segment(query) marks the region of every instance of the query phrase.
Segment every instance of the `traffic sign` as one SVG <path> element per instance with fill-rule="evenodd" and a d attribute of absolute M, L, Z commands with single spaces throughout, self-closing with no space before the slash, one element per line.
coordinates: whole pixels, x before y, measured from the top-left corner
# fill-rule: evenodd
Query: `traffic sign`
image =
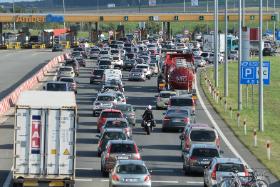
<path fill-rule="evenodd" d="M 259 62 L 257 61 L 242 61 L 241 64 L 241 75 L 240 84 L 258 84 L 259 82 Z M 270 83 L 270 62 L 263 62 L 263 82 L 265 85 L 269 85 Z"/>

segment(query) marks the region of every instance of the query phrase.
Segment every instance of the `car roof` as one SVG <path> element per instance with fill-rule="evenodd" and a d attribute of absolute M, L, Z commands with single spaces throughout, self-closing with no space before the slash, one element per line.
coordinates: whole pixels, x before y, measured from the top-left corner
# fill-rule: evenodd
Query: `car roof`
<path fill-rule="evenodd" d="M 220 158 L 215 158 L 218 164 L 219 163 L 232 163 L 243 164 L 243 163 L 240 158 L 226 158 L 222 157 Z"/>
<path fill-rule="evenodd" d="M 117 163 L 118 165 L 133 164 L 146 166 L 144 161 L 142 160 L 118 160 Z"/>
<path fill-rule="evenodd" d="M 183 95 L 179 96 L 175 95 L 177 96 L 172 96 L 171 99 L 192 99 L 192 95 Z"/>
<path fill-rule="evenodd" d="M 165 91 L 160 91 L 160 95 L 162 93 L 170 93 L 175 94 L 177 93 L 173 91 L 169 91 L 163 90 Z"/>
<path fill-rule="evenodd" d="M 111 92 L 102 92 L 104 93 L 100 93 L 96 96 L 115 96 L 115 93 Z"/>
<path fill-rule="evenodd" d="M 108 118 L 107 117 L 106 122 L 109 121 L 121 121 L 126 122 L 128 121 L 124 118 Z"/>
<path fill-rule="evenodd" d="M 123 130 L 118 128 L 108 128 L 104 129 L 103 135 L 105 132 L 122 132 L 123 134 Z"/>
<path fill-rule="evenodd" d="M 135 144 L 135 141 L 131 140 L 109 140 L 108 145 L 109 143 L 112 144 Z"/>
<path fill-rule="evenodd" d="M 206 126 L 201 125 L 197 126 L 191 126 L 191 130 L 206 130 L 215 131 L 215 129 L 209 126 Z"/>

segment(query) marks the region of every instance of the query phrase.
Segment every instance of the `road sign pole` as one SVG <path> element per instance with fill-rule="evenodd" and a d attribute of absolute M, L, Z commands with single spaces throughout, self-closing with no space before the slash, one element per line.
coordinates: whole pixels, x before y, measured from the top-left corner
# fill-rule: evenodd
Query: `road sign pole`
<path fill-rule="evenodd" d="M 263 132 L 264 131 L 263 116 L 263 59 L 262 44 L 263 40 L 262 39 L 262 23 L 263 15 L 262 11 L 263 3 L 262 1 L 264 0 L 260 0 L 259 7 L 259 42 L 259 77 L 259 131 Z"/>
<path fill-rule="evenodd" d="M 238 68 L 238 110 L 241 111 L 242 109 L 242 87 L 240 83 L 241 75 L 241 70 L 240 72 L 241 67 L 242 55 L 242 44 L 241 40 L 242 36 L 242 10 L 241 12 L 242 8 L 242 0 L 239 0 L 239 48 L 238 46 L 239 51 Z"/>
<path fill-rule="evenodd" d="M 214 51 L 215 49 L 214 57 L 215 61 L 214 59 L 214 73 L 215 87 L 218 87 L 219 83 L 218 85 L 218 62 L 219 64 L 218 59 L 218 0 L 215 0 L 214 7 L 215 11 L 214 10 L 215 16 L 214 14 L 215 21 L 214 26 L 215 24 L 214 35 L 215 44 Z"/>
<path fill-rule="evenodd" d="M 228 44 L 227 40 L 228 30 L 228 2 L 229 1 L 225 0 L 225 47 L 224 64 L 224 97 L 227 97 L 228 95 L 228 50 L 227 46 Z"/>
<path fill-rule="evenodd" d="M 276 22 L 274 19 L 273 26 L 273 38 L 275 42 L 276 40 L 276 30 L 275 32 L 276 28 Z M 273 6 L 274 12 L 275 14 L 276 8 L 275 1 L 277 0 L 274 0 L 274 5 Z"/>

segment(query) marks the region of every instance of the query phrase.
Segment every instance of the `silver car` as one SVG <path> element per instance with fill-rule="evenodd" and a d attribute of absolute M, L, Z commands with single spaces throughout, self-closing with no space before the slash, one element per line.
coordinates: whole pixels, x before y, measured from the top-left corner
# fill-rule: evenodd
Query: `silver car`
<path fill-rule="evenodd" d="M 238 176 L 242 176 L 239 178 L 245 180 L 249 180 L 248 175 L 249 177 L 249 173 L 248 170 L 241 160 L 238 158 L 214 158 L 211 163 L 204 171 L 204 186 L 209 187 L 215 186 L 221 182 L 224 178 L 232 177 L 232 173 L 237 173 Z"/>
<path fill-rule="evenodd" d="M 97 98 L 96 99 L 93 103 L 93 116 L 95 116 L 103 110 L 106 109 L 112 108 L 113 105 L 117 103 L 117 99 L 114 93 L 108 92 L 104 92 L 106 93 L 102 93 L 98 94 Z"/>
<path fill-rule="evenodd" d="M 143 160 L 119 160 L 112 171 L 109 176 L 109 186 L 112 187 L 130 187 L 134 186 L 143 187 L 151 187 L 151 175 L 146 166 Z"/>
<path fill-rule="evenodd" d="M 176 96 L 176 92 L 170 91 L 161 91 L 158 95 L 154 96 L 157 98 L 156 103 L 156 109 L 165 109 L 167 108 L 170 97 L 175 96 Z"/>
<path fill-rule="evenodd" d="M 138 80 L 145 81 L 146 79 L 146 77 L 143 69 L 132 69 L 129 74 L 129 76 L 128 80 Z"/>
<path fill-rule="evenodd" d="M 58 70 L 57 77 L 58 81 L 60 77 L 75 77 L 75 73 L 73 67 L 65 66 L 60 67 Z"/>

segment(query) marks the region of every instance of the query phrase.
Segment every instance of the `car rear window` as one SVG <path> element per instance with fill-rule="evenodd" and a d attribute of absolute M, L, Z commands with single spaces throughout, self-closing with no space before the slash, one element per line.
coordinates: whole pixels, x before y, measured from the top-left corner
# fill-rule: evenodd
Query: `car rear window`
<path fill-rule="evenodd" d="M 193 103 L 192 99 L 178 98 L 173 98 L 169 100 L 171 101 L 170 102 L 171 106 L 193 106 Z"/>
<path fill-rule="evenodd" d="M 101 117 L 110 118 L 122 118 L 122 116 L 120 112 L 103 112 L 101 116 Z"/>
<path fill-rule="evenodd" d="M 239 172 L 244 172 L 244 166 L 242 164 L 232 163 L 221 163 L 217 164 L 217 171 L 228 172 L 238 171 Z"/>
<path fill-rule="evenodd" d="M 60 68 L 59 71 L 72 71 L 72 68 L 70 67 L 63 67 L 65 68 Z"/>
<path fill-rule="evenodd" d="M 128 165 L 119 165 L 117 169 L 117 173 L 122 174 L 145 174 L 147 173 L 147 169 L 142 165 L 130 164 L 126 164 Z"/>
<path fill-rule="evenodd" d="M 175 96 L 177 94 L 165 93 L 161 93 L 160 96 L 162 98 L 168 98 L 172 96 Z"/>
<path fill-rule="evenodd" d="M 60 81 L 64 82 L 68 82 L 73 83 L 74 81 L 74 79 L 68 78 L 61 78 Z"/>
<path fill-rule="evenodd" d="M 126 138 L 125 134 L 122 132 L 105 132 L 103 135 L 103 139 L 112 140 L 117 140 L 122 139 L 120 140 L 125 140 Z"/>
<path fill-rule="evenodd" d="M 219 154 L 217 149 L 205 148 L 195 148 L 192 152 L 192 156 L 199 157 L 218 157 L 219 155 Z"/>
<path fill-rule="evenodd" d="M 115 143 L 117 144 L 112 144 L 111 146 L 110 153 L 136 153 L 136 150 L 134 144 L 120 143 Z"/>
<path fill-rule="evenodd" d="M 186 110 L 174 109 L 175 110 L 172 109 L 167 111 L 167 115 L 177 114 L 178 115 L 183 115 L 187 117 L 189 114 L 190 113 Z"/>
<path fill-rule="evenodd" d="M 101 101 L 112 101 L 115 99 L 111 96 L 98 96 L 98 99 L 96 100 Z"/>
<path fill-rule="evenodd" d="M 192 130 L 190 136 L 190 137 L 192 141 L 205 142 L 211 142 L 215 141 L 216 137 L 216 135 L 214 131 L 208 130 Z"/>
<path fill-rule="evenodd" d="M 50 91 L 67 91 L 67 87 L 65 82 L 65 84 L 53 83 L 48 83 L 47 86 L 47 90 Z"/>
<path fill-rule="evenodd" d="M 119 121 L 115 120 L 117 121 L 107 121 L 105 125 L 105 128 L 127 128 L 128 124 L 124 121 Z"/>

